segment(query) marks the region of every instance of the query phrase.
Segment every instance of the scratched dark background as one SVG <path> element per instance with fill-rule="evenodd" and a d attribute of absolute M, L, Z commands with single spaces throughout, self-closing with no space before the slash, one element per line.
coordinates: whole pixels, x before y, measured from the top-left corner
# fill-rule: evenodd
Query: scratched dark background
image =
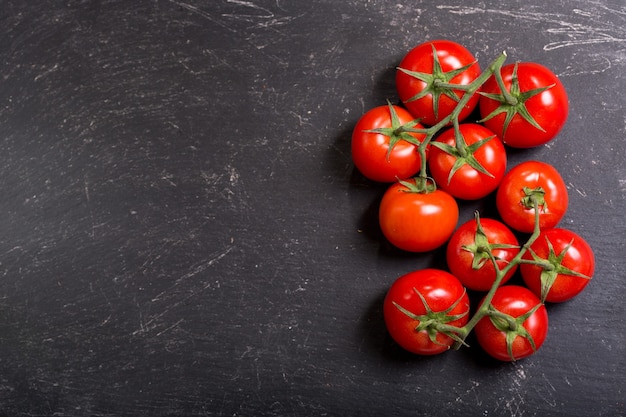
<path fill-rule="evenodd" d="M 625 416 L 626 179 L 626 78 L 626 7 L 623 0 L 523 1 L 345 1 L 215 0 L 0 1 L 0 416 L 499 416 Z M 538 61 L 557 72 L 570 94 L 570 118 L 561 135 L 549 145 L 510 155 L 510 164 L 537 158 L 558 166 L 570 190 L 570 208 L 562 223 L 587 239 L 596 251 L 598 264 L 594 278 L 581 297 L 550 309 L 550 332 L 544 347 L 534 356 L 514 364 L 494 363 L 475 346 L 429 359 L 402 353 L 386 334 L 381 313 L 381 300 L 392 281 L 405 272 L 428 266 L 442 267 L 441 254 L 407 255 L 388 247 L 376 227 L 376 203 L 385 188 L 364 180 L 352 166 L 349 147 L 352 126 L 365 110 L 395 99 L 394 68 L 411 46 L 435 37 L 453 39 L 472 49 L 483 66 L 505 49 L 510 61 Z M 462 205 L 462 222 L 477 208 L 493 214 L 492 200 Z"/>

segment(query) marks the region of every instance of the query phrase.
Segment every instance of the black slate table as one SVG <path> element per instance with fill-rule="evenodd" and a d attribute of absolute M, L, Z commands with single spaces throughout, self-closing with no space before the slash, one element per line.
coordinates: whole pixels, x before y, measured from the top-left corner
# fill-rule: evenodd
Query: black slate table
<path fill-rule="evenodd" d="M 23 416 L 621 416 L 625 414 L 626 180 L 626 80 L 626 7 L 623 0 L 520 1 L 267 1 L 263 0 L 3 1 L 0 9 L 0 416 Z M 581 297 L 550 309 L 550 331 L 545 345 L 534 356 L 513 364 L 492 362 L 477 346 L 426 358 L 405 354 L 386 334 L 381 311 L 382 298 L 395 277 L 427 266 L 444 267 L 440 251 L 419 256 L 394 250 L 381 239 L 376 220 L 377 203 L 385 187 L 365 180 L 353 167 L 349 149 L 352 126 L 365 110 L 397 99 L 393 74 L 403 54 L 422 41 L 440 38 L 456 40 L 475 53 L 482 66 L 506 49 L 510 61 L 537 61 L 555 70 L 569 91 L 571 105 L 568 123 L 555 142 L 532 150 L 511 152 L 509 165 L 536 158 L 557 166 L 570 188 L 570 208 L 562 223 L 587 239 L 597 254 L 596 275 Z M 461 205 L 461 221 L 470 220 L 475 209 L 494 212 L 490 199 Z"/>

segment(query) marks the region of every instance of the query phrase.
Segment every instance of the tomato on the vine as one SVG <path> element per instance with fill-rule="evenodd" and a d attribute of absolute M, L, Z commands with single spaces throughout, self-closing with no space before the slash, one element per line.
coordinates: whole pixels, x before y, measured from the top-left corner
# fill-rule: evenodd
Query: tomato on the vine
<path fill-rule="evenodd" d="M 530 233 L 534 230 L 535 212 L 533 200 L 537 202 L 539 213 L 539 228 L 554 228 L 563 217 L 568 207 L 568 193 L 566 185 L 558 171 L 552 165 L 539 161 L 527 161 L 519 164 L 506 173 L 499 186 L 496 195 L 496 203 L 497 209 L 504 222 L 510 227 L 521 232 Z"/>
<path fill-rule="evenodd" d="M 406 132 L 402 128 L 411 128 L 418 129 L 423 128 L 408 111 L 403 108 L 389 104 L 388 106 L 379 106 L 368 111 L 359 119 L 353 131 L 351 145 L 351 151 L 354 164 L 365 177 L 378 182 L 393 182 L 399 179 L 406 179 L 416 174 L 421 169 L 421 159 L 418 150 L 418 144 L 426 135 Z"/>
<path fill-rule="evenodd" d="M 446 191 L 455 197 L 466 200 L 475 200 L 484 197 L 495 190 L 505 174 L 507 159 L 505 148 L 501 141 L 493 132 L 481 125 L 472 123 L 459 125 L 458 139 L 454 127 L 442 132 L 435 142 L 431 142 L 432 147 L 428 160 L 431 175 L 440 189 Z"/>
<path fill-rule="evenodd" d="M 501 68 L 502 79 L 505 89 L 504 94 L 494 75 L 482 87 L 479 109 L 483 124 L 500 137 L 504 143 L 512 147 L 521 148 L 528 148 L 544 144 L 550 141 L 560 132 L 566 121 L 569 107 L 567 93 L 562 83 L 554 73 L 544 66 L 536 63 L 525 62 L 507 65 Z"/>
<path fill-rule="evenodd" d="M 450 194 L 438 189 L 433 191 L 423 189 L 423 184 L 419 184 L 415 178 L 393 184 L 384 194 L 379 207 L 379 221 L 382 232 L 389 242 L 400 249 L 412 252 L 426 252 L 442 246 L 452 234 L 458 222 L 459 210 L 457 202 Z"/>
<path fill-rule="evenodd" d="M 474 328 L 475 334 L 479 345 L 491 356 L 502 361 L 512 361 L 524 358 L 533 354 L 541 347 L 545 340 L 548 332 L 548 315 L 545 307 L 534 293 L 525 287 L 514 285 L 507 285 L 497 288 L 489 306 L 489 314 L 481 319 Z"/>
<path fill-rule="evenodd" d="M 486 218 L 477 219 L 468 221 L 460 226 L 451 237 L 446 249 L 446 260 L 450 272 L 459 279 L 464 286 L 472 290 L 485 292 L 490 290 L 496 279 L 496 271 L 488 253 L 491 252 L 499 269 L 503 269 L 520 251 L 518 240 L 511 230 L 505 225 L 497 220 Z M 505 284 L 517 270 L 517 264 L 506 273 L 499 285 Z"/>
<path fill-rule="evenodd" d="M 458 339 L 454 332 L 455 328 L 463 327 L 467 322 L 470 307 L 469 298 L 463 286 L 454 276 L 447 272 L 435 269 L 424 269 L 406 274 L 398 278 L 391 286 L 385 298 L 383 305 L 383 312 L 385 323 L 389 333 L 396 343 L 406 350 L 415 353 L 425 355 L 432 355 L 444 352 Z"/>
<path fill-rule="evenodd" d="M 568 209 L 568 190 L 559 172 L 551 165 L 538 161 L 525 161 L 507 171 L 507 147 L 528 148 L 544 144 L 557 137 L 568 117 L 569 103 L 564 86 L 553 72 L 539 64 L 524 62 L 504 66 L 507 55 L 504 51 L 481 72 L 475 56 L 460 44 L 447 40 L 434 40 L 417 45 L 403 57 L 394 76 L 401 104 L 376 107 L 362 115 L 352 133 L 351 151 L 355 166 L 366 178 L 391 184 L 380 200 L 378 219 L 381 232 L 389 244 L 408 252 L 429 252 L 447 243 L 446 260 L 450 272 L 432 269 L 411 272 L 397 279 L 386 294 L 383 307 L 384 321 L 391 337 L 404 349 L 417 354 L 432 355 L 461 347 L 472 330 L 479 344 L 490 356 L 503 361 L 514 361 L 534 354 L 544 343 L 548 330 L 548 316 L 544 303 L 565 301 L 579 294 L 590 281 L 595 267 L 594 255 L 588 244 L 578 235 L 556 227 Z M 477 200 L 495 192 L 496 207 L 502 221 L 476 216 L 455 230 L 459 219 L 458 200 Z M 470 303 L 466 288 L 487 293 L 470 319 Z M 505 285 L 519 269 L 526 286 Z M 462 123 L 475 109 L 482 119 L 472 123 Z M 514 232 L 532 234 L 522 246 Z"/>
<path fill-rule="evenodd" d="M 471 84 L 481 73 L 480 68 L 473 54 L 460 44 L 447 40 L 436 40 L 420 44 L 408 52 L 401 61 L 396 76 L 396 87 L 400 98 L 411 114 L 420 119 L 423 124 L 434 125 L 452 113 L 463 94 L 463 90 L 451 87 L 450 84 L 465 85 Z M 478 95 L 474 95 L 460 112 L 459 120 L 463 120 L 476 108 L 479 99 Z"/>
<path fill-rule="evenodd" d="M 589 244 L 579 235 L 569 230 L 560 228 L 542 230 L 539 236 L 521 259 L 537 263 L 522 263 L 520 267 L 521 275 L 528 288 L 544 301 L 551 302 L 563 302 L 571 299 L 578 295 L 589 283 L 594 272 L 595 260 L 593 251 Z"/>

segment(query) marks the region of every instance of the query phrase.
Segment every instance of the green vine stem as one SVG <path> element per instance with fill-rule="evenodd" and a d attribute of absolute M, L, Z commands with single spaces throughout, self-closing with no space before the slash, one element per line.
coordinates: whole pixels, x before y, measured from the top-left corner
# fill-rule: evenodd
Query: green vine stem
<path fill-rule="evenodd" d="M 514 106 L 518 104 L 518 99 L 510 93 L 508 89 L 506 87 L 500 71 L 498 71 L 495 75 L 495 79 L 503 97 L 508 105 L 513 106 Z"/>
<path fill-rule="evenodd" d="M 535 217 L 534 220 L 534 229 L 527 241 L 523 244 L 518 253 L 505 267 L 501 268 L 498 266 L 497 261 L 490 248 L 486 248 L 487 255 L 492 263 L 496 272 L 496 277 L 494 283 L 489 291 L 486 295 L 483 302 L 464 327 L 458 328 L 457 334 L 460 340 L 464 341 L 465 339 L 480 320 L 486 316 L 492 314 L 492 312 L 489 307 L 496 291 L 504 278 L 511 269 L 522 262 L 522 258 L 539 236 L 540 232 L 539 220 L 540 214 L 539 203 L 533 195 L 532 202 Z M 465 344 L 458 341 L 453 345 L 453 349 L 458 349 Z"/>
<path fill-rule="evenodd" d="M 446 83 L 437 86 L 465 92 L 451 113 L 434 125 L 426 128 L 414 128 L 419 120 L 412 124 L 400 126 L 395 132 L 398 136 L 407 133 L 415 133 L 424 135 L 423 139 L 417 143 L 421 162 L 420 172 L 415 179 L 419 192 L 432 192 L 435 188 L 434 182 L 428 177 L 426 153 L 427 147 L 438 132 L 451 125 L 455 132 L 456 148 L 462 157 L 467 151 L 466 144 L 461 134 L 459 116 L 462 110 L 470 100 L 474 94 L 478 94 L 480 89 L 490 77 L 494 76 L 508 105 L 515 106 L 519 100 L 505 88 L 501 72 L 502 67 L 507 57 L 506 52 L 502 52 L 471 84 L 461 85 Z M 505 277 L 516 266 L 523 263 L 533 263 L 543 266 L 545 262 L 521 259 L 540 235 L 540 209 L 545 203 L 542 197 L 543 190 L 538 189 L 525 192 L 527 196 L 523 202 L 527 207 L 534 209 L 534 228 L 532 233 L 513 259 L 501 269 L 491 247 L 487 245 L 484 250 L 489 260 L 493 265 L 496 272 L 495 282 L 485 296 L 482 303 L 463 327 L 455 327 L 443 322 L 429 323 L 431 332 L 442 332 L 452 338 L 455 342 L 451 348 L 458 350 L 461 346 L 467 346 L 465 340 L 480 320 L 487 316 L 496 317 L 508 323 L 511 328 L 517 327 L 519 323 L 515 318 L 499 312 L 491 308 L 491 303 L 496 292 Z M 480 228 L 479 212 L 476 212 L 476 221 Z"/>
<path fill-rule="evenodd" d="M 502 52 L 472 83 L 465 85 L 450 84 L 450 87 L 465 92 L 451 113 L 436 124 L 427 128 L 404 128 L 405 132 L 422 134 L 426 135 L 419 145 L 418 150 L 421 161 L 421 167 L 418 175 L 424 181 L 427 177 L 427 169 L 426 150 L 430 142 L 438 132 L 452 123 L 454 128 L 458 131 L 459 123 L 459 116 L 462 110 L 472 97 L 492 75 L 496 74 L 500 75 L 500 71 L 507 57 L 506 52 Z M 464 148 L 457 139 L 457 147 L 460 152 L 466 152 Z"/>
<path fill-rule="evenodd" d="M 418 120 L 411 124 L 400 126 L 395 133 L 399 135 L 410 133 L 415 133 L 425 135 L 423 139 L 417 143 L 421 162 L 420 172 L 415 179 L 419 192 L 432 192 L 435 188 L 434 182 L 428 177 L 426 151 L 428 146 L 438 132 L 451 125 L 455 133 L 457 151 L 463 157 L 467 152 L 467 145 L 460 131 L 459 115 L 475 93 L 480 95 L 479 90 L 493 75 L 508 106 L 517 106 L 519 101 L 514 92 L 509 92 L 506 88 L 501 72 L 502 67 L 507 57 L 506 52 L 502 52 L 471 84 L 461 85 L 446 83 L 442 83 L 437 86 L 464 92 L 451 113 L 434 125 L 426 128 L 414 128 Z M 482 303 L 463 327 L 455 327 L 443 322 L 429 323 L 431 332 L 441 332 L 454 339 L 453 349 L 458 349 L 462 346 L 467 346 L 465 340 L 480 320 L 488 316 L 499 319 L 508 324 L 512 330 L 522 324 L 523 316 L 517 319 L 493 309 L 491 303 L 496 292 L 505 277 L 512 269 L 523 263 L 533 263 L 546 268 L 552 267 L 539 260 L 527 260 L 523 257 L 540 235 L 540 210 L 545 205 L 542 188 L 534 190 L 525 190 L 526 196 L 522 203 L 528 208 L 534 210 L 534 227 L 532 233 L 513 259 L 501 268 L 489 244 L 484 248 L 484 252 L 496 271 L 496 275 L 493 285 L 484 297 Z M 479 212 L 476 212 L 476 222 L 480 228 Z M 533 91 L 526 94 L 537 94 Z"/>

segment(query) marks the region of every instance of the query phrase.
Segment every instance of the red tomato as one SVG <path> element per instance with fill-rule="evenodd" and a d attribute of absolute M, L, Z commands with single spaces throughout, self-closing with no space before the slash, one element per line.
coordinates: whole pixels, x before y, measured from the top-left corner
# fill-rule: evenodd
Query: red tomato
<path fill-rule="evenodd" d="M 496 189 L 505 174 L 507 159 L 505 148 L 500 139 L 488 129 L 478 124 L 460 124 L 459 129 L 463 143 L 460 150 L 456 145 L 455 130 L 451 128 L 443 132 L 435 142 L 431 142 L 432 148 L 428 157 L 430 172 L 438 187 L 455 197 L 467 200 L 476 200 L 484 197 Z"/>
<path fill-rule="evenodd" d="M 474 330 L 478 343 L 491 356 L 502 361 L 514 361 L 531 355 L 537 351 L 545 341 L 548 330 L 548 317 L 546 309 L 537 296 L 525 287 L 513 285 L 506 285 L 497 289 L 491 302 L 490 309 L 495 311 L 498 316 L 485 316 L 475 325 Z"/>
<path fill-rule="evenodd" d="M 537 196 L 539 205 L 539 225 L 541 229 L 555 227 L 563 217 L 568 207 L 568 194 L 566 186 L 561 176 L 554 167 L 546 163 L 538 161 L 525 161 L 516 166 L 505 175 L 498 188 L 496 196 L 496 205 L 499 213 L 505 223 L 510 227 L 520 232 L 531 233 L 534 229 L 535 212 L 532 205 L 529 194 L 532 193 Z"/>
<path fill-rule="evenodd" d="M 379 221 L 382 232 L 389 242 L 400 249 L 413 252 L 426 252 L 439 247 L 445 243 L 452 234 L 458 222 L 459 210 L 455 199 L 446 192 L 439 190 L 428 192 L 420 192 L 415 190 L 416 183 L 415 178 L 407 181 L 394 184 L 384 194 L 379 207 Z"/>
<path fill-rule="evenodd" d="M 402 126 L 417 128 L 424 128 L 420 124 L 416 124 L 410 113 L 401 107 L 391 106 L 380 106 L 370 110 L 363 115 L 355 126 L 352 137 L 351 151 L 354 163 L 358 170 L 366 177 L 372 180 L 382 182 L 391 182 L 412 177 L 421 169 L 421 160 L 416 144 L 409 141 L 421 141 L 425 135 L 397 131 Z"/>
<path fill-rule="evenodd" d="M 383 315 L 389 334 L 404 349 L 411 352 L 424 355 L 432 355 L 444 352 L 454 343 L 454 339 L 446 334 L 450 326 L 461 327 L 467 323 L 470 305 L 468 295 L 459 281 L 452 275 L 444 271 L 435 269 L 425 269 L 403 275 L 394 282 L 386 295 L 383 306 Z"/>
<path fill-rule="evenodd" d="M 516 63 L 502 67 L 501 72 L 505 87 L 509 91 L 513 101 L 509 102 L 503 95 L 494 75 L 482 86 L 481 97 L 479 103 L 479 111 L 485 126 L 496 133 L 504 143 L 512 147 L 521 148 L 528 148 L 547 143 L 557 135 L 565 124 L 568 114 L 568 97 L 564 86 L 554 73 L 547 68 L 537 63 Z"/>
<path fill-rule="evenodd" d="M 595 262 L 593 250 L 585 240 L 574 232 L 565 229 L 556 228 L 543 230 L 539 236 L 522 258 L 526 260 L 533 260 L 547 263 L 545 269 L 540 265 L 524 263 L 519 267 L 524 281 L 529 288 L 544 301 L 553 302 L 563 302 L 571 299 L 579 294 L 588 284 L 594 272 Z"/>
<path fill-rule="evenodd" d="M 445 83 L 468 85 L 480 75 L 480 68 L 474 56 L 463 46 L 455 42 L 447 40 L 437 40 L 423 43 L 410 50 L 402 60 L 396 74 L 396 87 L 400 98 L 409 111 L 425 125 L 434 125 L 446 117 L 453 111 L 464 92 L 457 89 L 452 89 L 447 86 L 438 86 L 438 84 Z M 459 120 L 464 119 L 477 107 L 479 97 L 476 93 L 468 102 L 460 113 Z"/>
<path fill-rule="evenodd" d="M 470 220 L 459 227 L 452 236 L 447 246 L 446 255 L 447 264 L 451 273 L 458 278 L 465 287 L 477 291 L 489 291 L 494 283 L 496 276 L 496 272 L 492 262 L 486 252 L 488 248 L 497 260 L 498 269 L 503 269 L 520 251 L 518 240 L 509 228 L 499 221 L 487 218 L 481 218 L 479 232 L 477 220 Z M 517 269 L 517 265 L 510 269 L 500 283 L 501 285 L 508 281 Z"/>

